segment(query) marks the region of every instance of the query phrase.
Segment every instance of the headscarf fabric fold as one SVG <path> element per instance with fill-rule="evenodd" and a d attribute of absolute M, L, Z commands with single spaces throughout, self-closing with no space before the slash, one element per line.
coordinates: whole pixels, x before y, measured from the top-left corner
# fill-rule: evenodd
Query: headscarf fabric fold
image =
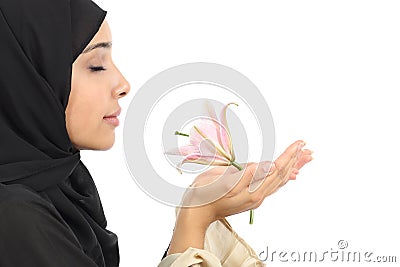
<path fill-rule="evenodd" d="M 117 236 L 105 228 L 107 223 L 95 184 L 88 170 L 80 159 L 80 151 L 74 148 L 66 129 L 65 113 L 71 88 L 71 80 L 72 64 L 98 31 L 107 13 L 91 0 L 0 0 L 0 174 L 0 187 L 19 184 L 30 188 L 53 205 L 72 230 L 82 246 L 82 250 L 100 266 L 119 266 L 119 258 Z"/>

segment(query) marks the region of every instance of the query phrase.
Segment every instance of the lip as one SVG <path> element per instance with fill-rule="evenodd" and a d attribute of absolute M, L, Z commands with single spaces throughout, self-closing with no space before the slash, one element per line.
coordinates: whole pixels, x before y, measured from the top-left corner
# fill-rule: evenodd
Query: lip
<path fill-rule="evenodd" d="M 119 125 L 119 121 L 117 117 L 119 116 L 121 112 L 121 108 L 120 107 L 117 111 L 109 115 L 104 116 L 103 119 L 106 123 L 110 124 L 116 127 L 117 126 Z"/>
<path fill-rule="evenodd" d="M 104 116 L 104 118 L 112 117 L 116 117 L 120 115 L 122 110 L 120 107 L 117 111 L 109 115 Z"/>
<path fill-rule="evenodd" d="M 119 119 L 116 117 L 104 117 L 103 120 L 107 123 L 116 127 L 117 126 L 119 126 Z"/>

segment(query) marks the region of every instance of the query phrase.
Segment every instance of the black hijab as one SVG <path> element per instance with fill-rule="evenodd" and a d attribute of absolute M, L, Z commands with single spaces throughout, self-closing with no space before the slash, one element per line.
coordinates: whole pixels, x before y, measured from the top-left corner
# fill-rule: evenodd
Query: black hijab
<path fill-rule="evenodd" d="M 107 223 L 96 187 L 89 172 L 80 159 L 79 150 L 74 149 L 66 130 L 65 111 L 68 101 L 70 90 L 72 64 L 94 36 L 105 18 L 106 12 L 89 0 L 0 0 L 0 181 L 0 186 L 22 185 L 30 188 L 47 201 L 52 204 L 71 228 L 82 247 L 83 251 L 100 266 L 118 266 L 119 258 L 117 236 L 105 228 Z"/>

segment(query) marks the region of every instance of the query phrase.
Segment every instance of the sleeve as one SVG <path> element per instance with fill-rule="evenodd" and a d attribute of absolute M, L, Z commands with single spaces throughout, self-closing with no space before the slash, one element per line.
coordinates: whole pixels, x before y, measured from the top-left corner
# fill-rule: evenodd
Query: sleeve
<path fill-rule="evenodd" d="M 205 238 L 204 249 L 187 248 L 186 252 L 169 255 L 162 260 L 158 267 L 207 267 L 230 267 L 234 266 L 249 267 L 262 267 L 266 265 L 258 258 L 256 253 L 232 228 L 226 219 L 222 219 L 211 224 L 207 230 Z"/>
<path fill-rule="evenodd" d="M 52 206 L 41 201 L 14 200 L 0 203 L 0 255 L 0 266 L 5 267 L 25 266 L 38 267 L 47 267 L 54 266 L 65 267 L 69 266 L 80 267 L 97 267 L 97 264 L 88 257 L 84 252 L 74 234 Z"/>
<path fill-rule="evenodd" d="M 192 248 L 188 248 L 185 252 L 173 254 L 169 255 L 162 260 L 158 267 L 221 267 L 220 261 L 216 256 L 209 252 L 205 250 Z"/>

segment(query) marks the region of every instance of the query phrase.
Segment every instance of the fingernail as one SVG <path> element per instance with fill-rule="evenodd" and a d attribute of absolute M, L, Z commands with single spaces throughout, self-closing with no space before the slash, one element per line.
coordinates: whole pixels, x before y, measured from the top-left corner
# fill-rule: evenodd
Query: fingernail
<path fill-rule="evenodd" d="M 301 142 L 300 145 L 299 143 L 297 149 L 300 150 L 301 149 L 305 146 L 305 142 Z"/>

